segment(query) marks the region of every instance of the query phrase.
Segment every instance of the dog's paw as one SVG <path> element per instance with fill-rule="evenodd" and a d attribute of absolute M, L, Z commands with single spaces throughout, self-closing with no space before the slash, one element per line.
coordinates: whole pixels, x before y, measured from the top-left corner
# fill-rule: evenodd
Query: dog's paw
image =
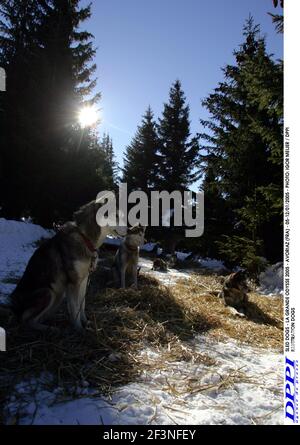
<path fill-rule="evenodd" d="M 232 315 L 237 316 L 243 318 L 245 317 L 245 314 L 243 310 L 241 309 L 239 309 L 239 310 L 233 307 L 230 307 L 229 305 L 229 311 L 230 311 Z"/>

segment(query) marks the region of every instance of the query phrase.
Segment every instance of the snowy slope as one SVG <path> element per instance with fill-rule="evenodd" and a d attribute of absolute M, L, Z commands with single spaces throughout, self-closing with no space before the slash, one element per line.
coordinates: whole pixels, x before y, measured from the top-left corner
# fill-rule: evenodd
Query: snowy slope
<path fill-rule="evenodd" d="M 29 259 L 36 248 L 33 244 L 42 238 L 49 238 L 54 233 L 44 229 L 40 226 L 29 223 L 17 221 L 10 221 L 0 218 L 0 297 L 8 294 L 14 289 L 15 284 L 6 281 L 13 279 L 19 278 L 22 274 L 26 266 Z"/>
<path fill-rule="evenodd" d="M 151 370 L 157 362 L 157 371 L 150 370 L 142 374 L 138 380 L 115 391 L 111 399 L 100 396 L 85 381 L 77 391 L 77 396 L 71 400 L 64 399 L 62 387 L 50 392 L 46 382 L 52 376 L 43 376 L 38 380 L 25 381 L 17 385 L 6 406 L 6 423 L 15 423 L 17 418 L 21 424 L 165 424 L 245 424 L 265 423 L 278 424 L 282 422 L 282 356 L 275 352 L 258 349 L 238 343 L 231 339 L 226 343 L 218 343 L 207 336 L 199 336 L 184 344 L 187 350 L 207 355 L 216 362 L 209 366 L 203 362 L 197 363 L 193 361 L 170 362 L 166 361 L 162 367 L 159 353 L 146 346 L 140 353 L 145 363 L 149 362 Z M 15 286 L 11 283 L 2 283 L 10 277 L 20 277 L 35 248 L 32 244 L 42 238 L 50 237 L 52 233 L 38 226 L 28 223 L 0 219 L 0 295 L 9 293 Z M 153 275 L 164 284 L 170 286 L 175 285 L 178 279 L 191 277 L 188 271 L 179 271 L 171 269 L 168 273 L 151 272 L 152 263 L 149 259 L 140 258 L 140 263 L 143 272 Z M 266 272 L 265 289 L 278 289 L 280 285 L 280 267 L 276 264 L 271 272 Z M 219 267 L 220 263 L 207 260 L 208 268 Z"/>
<path fill-rule="evenodd" d="M 93 390 L 84 387 L 77 390 L 78 398 L 67 401 L 62 396 L 62 389 L 58 388 L 53 392 L 47 391 L 42 383 L 45 378 L 40 381 L 25 382 L 17 386 L 7 407 L 7 423 L 13 423 L 15 418 L 20 418 L 23 425 L 63 425 L 89 425 L 94 424 L 117 425 L 140 424 L 146 425 L 223 424 L 278 424 L 282 422 L 283 399 L 282 390 L 283 360 L 280 354 L 264 351 L 238 344 L 232 340 L 227 343 L 217 343 L 204 336 L 199 336 L 187 346 L 200 353 L 205 353 L 217 361 L 214 366 L 185 362 L 165 363 L 164 369 L 159 371 L 144 372 L 137 382 L 122 387 L 115 391 L 111 399 L 93 396 Z M 159 362 L 159 353 L 146 348 L 141 353 L 146 363 Z"/>
<path fill-rule="evenodd" d="M 152 271 L 152 267 L 153 263 L 151 260 L 144 258 L 140 258 L 139 261 L 139 266 L 141 266 L 141 271 L 145 274 L 149 274 L 154 277 L 163 284 L 166 285 L 173 285 L 175 284 L 177 280 L 185 278 L 185 279 L 189 279 L 191 275 L 187 272 L 179 271 L 175 269 L 168 269 L 168 272 L 166 272 Z"/>
<path fill-rule="evenodd" d="M 283 295 L 283 264 L 284 263 L 280 262 L 270 266 L 262 273 L 261 273 L 259 278 L 260 284 L 260 288 L 259 290 L 262 294 L 271 296 L 274 295 Z"/>

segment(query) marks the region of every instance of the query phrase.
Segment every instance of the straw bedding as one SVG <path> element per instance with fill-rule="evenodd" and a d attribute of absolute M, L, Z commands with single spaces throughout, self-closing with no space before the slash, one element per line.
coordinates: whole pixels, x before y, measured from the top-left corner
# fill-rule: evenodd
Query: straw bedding
<path fill-rule="evenodd" d="M 199 333 L 209 335 L 220 341 L 225 340 L 230 337 L 258 347 L 271 348 L 280 351 L 283 343 L 283 328 L 282 323 L 283 303 L 281 298 L 267 298 L 251 292 L 245 318 L 239 317 L 224 306 L 216 295 L 220 287 L 219 278 L 215 276 L 193 275 L 190 280 L 182 280 L 172 287 L 163 286 L 154 278 L 148 275 L 140 275 L 139 290 L 129 289 L 124 290 L 102 288 L 103 281 L 98 270 L 92 278 L 87 299 L 87 315 L 92 323 L 92 330 L 82 335 L 75 334 L 69 327 L 66 307 L 62 307 L 52 324 L 60 329 L 60 334 L 35 333 L 17 325 L 14 319 L 0 314 L 0 323 L 7 331 L 7 353 L 2 355 L 0 366 L 0 405 L 15 384 L 28 376 L 38 376 L 44 372 L 49 372 L 54 376 L 53 385 L 61 385 L 68 395 L 85 381 L 102 393 L 108 393 L 114 388 L 134 380 L 150 365 L 143 362 L 140 352 L 146 345 L 156 349 L 160 354 L 162 368 L 167 362 L 192 360 L 209 366 L 216 364 L 207 351 L 203 354 L 195 353 L 188 345 L 187 341 Z M 156 369 L 160 366 L 160 362 L 156 360 L 152 367 Z"/>

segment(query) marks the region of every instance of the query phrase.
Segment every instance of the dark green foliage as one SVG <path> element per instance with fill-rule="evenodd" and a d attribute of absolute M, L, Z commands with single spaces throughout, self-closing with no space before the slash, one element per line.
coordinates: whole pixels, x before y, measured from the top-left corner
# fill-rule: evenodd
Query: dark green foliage
<path fill-rule="evenodd" d="M 269 14 L 272 18 L 272 20 L 275 25 L 275 28 L 278 33 L 283 33 L 284 29 L 284 19 L 282 15 L 274 14 L 271 13 Z"/>
<path fill-rule="evenodd" d="M 148 193 L 152 190 L 182 191 L 188 189 L 198 175 L 195 169 L 197 164 L 199 147 L 197 138 L 190 136 L 189 109 L 179 81 L 175 81 L 170 90 L 169 102 L 165 104 L 162 116 L 156 125 L 150 106 L 146 112 L 134 138 L 125 153 L 123 176 L 123 181 L 127 182 L 129 190 L 140 189 Z M 179 240 L 183 238 L 183 229 L 175 228 L 171 216 L 170 227 L 166 228 L 162 227 L 148 229 L 147 238 L 163 240 L 168 250 L 173 251 Z"/>
<path fill-rule="evenodd" d="M 95 84 L 93 76 L 96 67 L 93 63 L 95 52 L 91 34 L 82 30 L 82 25 L 91 15 L 90 6 L 82 8 L 79 0 L 42 0 L 32 1 L 0 0 L 0 65 L 7 70 L 7 91 L 0 96 L 1 119 L 0 126 L 4 126 L 3 143 L 1 150 L 1 203 L 3 216 L 17 218 L 28 214 L 36 221 L 45 225 L 51 225 L 53 220 L 69 218 L 77 206 L 94 198 L 98 192 L 111 186 L 112 180 L 102 163 L 103 157 L 97 144 L 97 138 L 93 131 L 80 128 L 78 122 L 78 112 L 83 105 L 96 103 L 100 94 L 92 95 Z"/>
<path fill-rule="evenodd" d="M 105 133 L 103 136 L 99 146 L 100 151 L 103 153 L 103 161 L 98 165 L 102 165 L 102 169 L 98 172 L 104 175 L 103 178 L 110 190 L 114 189 L 118 178 L 118 165 L 115 159 L 114 151 L 113 146 L 113 142 L 109 135 Z"/>
<path fill-rule="evenodd" d="M 219 248 L 219 252 L 220 258 L 224 260 L 225 263 L 230 269 L 237 265 L 247 270 L 250 278 L 258 280 L 259 274 L 264 271 L 267 265 L 266 259 L 258 255 L 261 248 L 261 242 L 254 242 L 248 238 L 235 236 L 229 236 L 223 235 L 222 240 L 215 242 Z"/>
<path fill-rule="evenodd" d="M 177 243 L 204 256 L 220 257 L 231 267 L 239 265 L 248 269 L 252 275 L 257 275 L 263 266 L 262 255 L 272 262 L 282 259 L 283 159 L 283 62 L 274 60 L 266 51 L 265 39 L 260 36 L 258 28 L 250 18 L 244 30 L 244 42 L 234 54 L 236 62 L 223 68 L 224 79 L 203 102 L 211 117 L 202 123 L 204 129 L 201 135 L 201 157 L 199 153 L 199 137 L 190 135 L 189 108 L 179 80 L 173 84 L 161 117 L 156 124 L 151 107 L 147 110 L 132 142 L 126 150 L 122 180 L 128 183 L 129 190 L 187 190 L 198 177 L 202 176 L 201 188 L 205 194 L 205 234 L 197 240 L 183 238 L 183 228 L 170 227 L 150 230 L 146 237 L 163 241 L 167 249 L 173 251 Z M 95 54 L 92 35 L 81 29 L 91 13 L 90 6 L 81 8 L 79 0 L 0 0 L 0 66 L 5 68 L 7 75 L 7 91 L 0 94 L 0 203 L 2 216 L 14 218 L 28 216 L 45 225 L 51 225 L 54 220 L 67 219 L 78 206 L 94 198 L 99 191 L 113 189 L 118 179 L 111 138 L 105 134 L 99 143 L 95 130 L 79 128 L 78 113 L 83 105 L 97 103 L 100 94 L 92 95 L 96 82 L 93 76 L 96 67 L 93 62 Z"/>
<path fill-rule="evenodd" d="M 259 29 L 250 17 L 244 31 L 245 41 L 235 53 L 236 64 L 224 67 L 224 80 L 203 103 L 210 113 L 212 119 L 201 122 L 207 131 L 201 135 L 205 145 L 202 157 L 202 173 L 204 177 L 203 188 L 205 192 L 205 231 L 206 245 L 217 245 L 223 258 L 226 253 L 231 262 L 235 256 L 239 263 L 242 258 L 237 259 L 241 249 L 239 242 L 230 245 L 222 240 L 221 234 L 236 237 L 248 245 L 251 257 L 263 255 L 272 260 L 282 259 L 282 217 L 283 149 L 282 145 L 283 133 L 283 68 L 281 62 L 275 62 L 271 56 L 266 53 L 265 40 L 259 34 Z M 217 217 L 224 225 L 223 232 L 220 224 L 214 222 Z"/>
<path fill-rule="evenodd" d="M 198 178 L 195 169 L 197 162 L 199 149 L 197 137 L 190 138 L 189 106 L 186 104 L 186 100 L 182 90 L 180 81 L 177 80 L 170 89 L 169 102 L 165 104 L 162 116 L 159 120 L 158 131 L 160 142 L 160 159 L 159 164 L 160 184 L 160 188 L 167 191 L 180 190 L 187 190 L 190 185 Z"/>
<path fill-rule="evenodd" d="M 272 18 L 273 23 L 275 24 L 275 28 L 278 33 L 283 33 L 284 29 L 284 19 L 283 15 L 269 13 L 269 14 Z M 277 7 L 279 2 L 277 1 L 279 0 L 273 0 L 273 4 L 276 9 Z M 284 6 L 284 1 L 282 0 L 280 0 L 280 7 L 283 8 Z"/>
<path fill-rule="evenodd" d="M 158 168 L 155 183 L 157 190 L 165 190 L 169 192 L 189 190 L 189 186 L 197 179 L 198 175 L 196 168 L 198 164 L 199 147 L 198 142 L 198 136 L 192 137 L 190 132 L 189 107 L 186 103 L 186 99 L 179 80 L 176 80 L 170 89 L 168 103 L 165 103 L 162 115 L 158 122 L 159 151 L 158 154 Z M 164 226 L 163 218 L 161 222 L 161 227 L 152 229 L 153 237 L 159 240 L 164 248 L 171 253 L 175 252 L 176 247 L 180 241 L 183 242 L 185 235 L 185 227 L 176 227 L 174 224 L 174 217 L 171 211 L 169 226 Z M 173 205 L 171 200 L 171 209 L 172 211 Z"/>
<path fill-rule="evenodd" d="M 158 156 L 159 142 L 157 134 L 157 128 L 151 108 L 149 107 L 145 113 L 134 137 L 130 145 L 127 147 L 124 158 L 123 181 L 127 183 L 129 190 L 133 190 L 140 189 L 146 192 L 154 188 L 158 181 L 158 166 L 159 160 Z"/>

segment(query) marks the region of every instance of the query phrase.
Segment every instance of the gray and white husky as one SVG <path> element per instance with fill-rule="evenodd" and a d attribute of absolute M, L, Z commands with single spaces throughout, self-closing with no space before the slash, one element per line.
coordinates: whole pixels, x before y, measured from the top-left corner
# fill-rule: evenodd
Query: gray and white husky
<path fill-rule="evenodd" d="M 140 225 L 133 227 L 129 229 L 125 238 L 121 244 L 116 254 L 112 268 L 116 287 L 120 287 L 124 289 L 126 286 L 126 277 L 127 279 L 127 287 L 132 285 L 137 289 L 138 279 L 138 268 L 139 252 L 140 246 L 144 244 L 144 239 L 146 228 Z"/>
<path fill-rule="evenodd" d="M 240 271 L 233 273 L 226 277 L 223 283 L 223 287 L 219 295 L 223 302 L 226 306 L 230 306 L 238 310 L 242 309 L 246 309 L 248 301 L 248 293 L 250 290 L 246 281 L 247 277 L 245 271 L 240 270 Z"/>
<path fill-rule="evenodd" d="M 15 313 L 19 320 L 35 329 L 42 330 L 50 329 L 43 322 L 52 316 L 66 296 L 69 314 L 72 323 L 76 330 L 81 331 L 86 327 L 88 323 L 85 313 L 85 297 L 89 274 L 95 265 L 95 261 L 97 257 L 97 249 L 101 246 L 107 235 L 114 233 L 123 236 L 128 232 L 126 227 L 113 227 L 109 226 L 101 227 L 96 220 L 97 213 L 102 204 L 93 200 L 81 208 L 74 215 L 74 222 L 70 222 L 64 225 L 55 236 L 44 243 L 36 250 L 30 259 L 22 278 L 9 298 L 7 307 Z"/>

